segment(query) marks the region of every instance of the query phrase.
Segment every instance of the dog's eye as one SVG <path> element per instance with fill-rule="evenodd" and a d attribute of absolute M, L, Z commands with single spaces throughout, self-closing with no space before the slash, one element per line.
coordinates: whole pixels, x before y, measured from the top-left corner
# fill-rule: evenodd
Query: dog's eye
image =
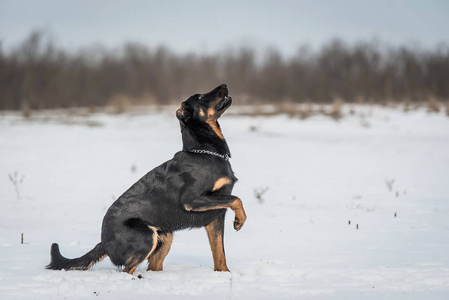
<path fill-rule="evenodd" d="M 201 100 L 202 99 L 204 95 L 199 94 L 198 96 L 198 100 Z"/>

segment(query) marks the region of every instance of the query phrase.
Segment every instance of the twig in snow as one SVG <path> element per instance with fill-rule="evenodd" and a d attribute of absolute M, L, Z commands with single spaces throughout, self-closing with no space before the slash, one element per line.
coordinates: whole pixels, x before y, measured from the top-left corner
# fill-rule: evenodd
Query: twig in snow
<path fill-rule="evenodd" d="M 14 185 L 18 200 L 19 199 L 21 198 L 20 194 L 19 187 L 23 182 L 25 177 L 25 175 L 23 175 L 20 177 L 19 178 L 19 174 L 16 170 L 13 174 L 9 174 L 9 178 L 12 184 Z"/>
<path fill-rule="evenodd" d="M 386 183 L 389 191 L 391 192 L 393 188 L 393 185 L 395 181 L 394 179 L 388 180 L 387 178 Z"/>
<path fill-rule="evenodd" d="M 262 196 L 263 196 L 264 193 L 268 191 L 269 188 L 267 187 L 265 188 L 257 188 L 254 190 L 254 194 L 256 198 L 260 204 L 263 204 L 264 200 L 265 201 Z"/>

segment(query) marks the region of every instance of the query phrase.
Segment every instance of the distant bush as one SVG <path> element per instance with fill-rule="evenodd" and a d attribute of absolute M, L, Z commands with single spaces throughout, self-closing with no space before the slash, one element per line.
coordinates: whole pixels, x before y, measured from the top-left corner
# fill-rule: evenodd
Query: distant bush
<path fill-rule="evenodd" d="M 0 49 L 0 109 L 26 110 L 25 114 L 34 109 L 74 107 L 92 107 L 113 104 L 120 110 L 125 106 L 133 103 L 132 99 L 139 99 L 139 103 L 165 104 L 179 101 L 196 92 L 205 92 L 220 83 L 225 82 L 231 87 L 233 96 L 239 96 L 240 103 L 334 103 L 337 115 L 341 101 L 363 103 L 408 102 L 425 102 L 429 99 L 434 99 L 430 105 L 434 110 L 436 101 L 440 103 L 449 99 L 449 46 L 442 46 L 433 50 L 420 50 L 414 47 L 398 46 L 384 46 L 371 42 L 362 42 L 351 45 L 339 40 L 332 40 L 316 52 L 302 46 L 294 57 L 284 59 L 276 49 L 271 49 L 260 59 L 260 53 L 250 48 L 235 49 L 210 55 L 186 54 L 175 54 L 165 47 L 152 48 L 136 43 L 129 43 L 117 50 L 95 47 L 87 48 L 74 53 L 58 48 L 44 32 L 34 30 L 26 40 L 9 52 Z"/>

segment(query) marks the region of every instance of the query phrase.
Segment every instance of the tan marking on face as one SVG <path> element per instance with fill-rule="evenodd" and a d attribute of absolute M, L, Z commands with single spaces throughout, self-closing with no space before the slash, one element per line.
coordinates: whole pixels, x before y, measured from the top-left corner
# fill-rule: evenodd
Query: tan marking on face
<path fill-rule="evenodd" d="M 221 177 L 216 181 L 212 190 L 213 191 L 215 191 L 223 187 L 223 186 L 231 183 L 231 180 L 227 177 Z"/>
<path fill-rule="evenodd" d="M 208 111 L 208 118 L 206 121 L 206 122 L 212 129 L 217 135 L 217 136 L 223 140 L 224 140 L 224 137 L 220 128 L 218 127 L 217 120 L 215 117 L 215 111 L 213 108 L 209 108 Z"/>
<path fill-rule="evenodd" d="M 210 109 L 209 107 L 207 114 L 208 112 L 208 118 L 213 118 L 216 112 L 212 107 Z"/>
<path fill-rule="evenodd" d="M 205 115 L 205 113 L 203 109 L 200 109 L 199 115 L 202 117 L 206 116 Z"/>

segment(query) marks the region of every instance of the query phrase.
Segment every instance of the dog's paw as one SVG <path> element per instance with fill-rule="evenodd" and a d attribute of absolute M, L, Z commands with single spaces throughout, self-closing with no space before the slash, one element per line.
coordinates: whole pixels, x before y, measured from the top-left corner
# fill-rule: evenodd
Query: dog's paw
<path fill-rule="evenodd" d="M 234 227 L 235 230 L 238 231 L 242 228 L 246 220 L 246 216 L 244 213 L 243 215 L 238 217 L 236 214 L 236 216 L 233 223 Z"/>
<path fill-rule="evenodd" d="M 237 231 L 239 231 L 243 225 L 243 224 L 239 222 L 238 218 L 235 218 L 233 225 L 234 225 L 234 229 Z"/>

